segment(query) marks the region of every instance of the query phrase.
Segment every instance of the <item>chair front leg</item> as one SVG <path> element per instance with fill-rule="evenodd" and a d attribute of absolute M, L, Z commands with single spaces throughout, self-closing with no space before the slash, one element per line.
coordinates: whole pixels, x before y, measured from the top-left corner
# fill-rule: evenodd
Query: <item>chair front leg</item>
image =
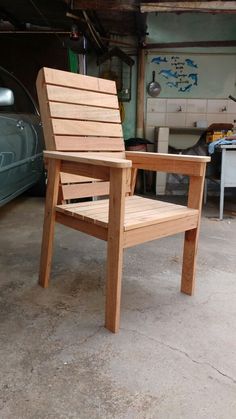
<path fill-rule="evenodd" d="M 51 160 L 50 158 L 48 168 L 48 178 L 46 198 L 45 209 L 42 244 L 40 264 L 39 283 L 44 288 L 48 287 L 49 280 L 51 267 L 52 255 L 53 243 L 55 220 L 55 214 L 56 216 L 55 206 L 57 205 L 59 185 L 60 175 L 60 160 Z"/>
<path fill-rule="evenodd" d="M 126 191 L 126 183 L 127 169 L 116 169 L 112 168 L 110 172 L 110 188 L 109 211 L 108 236 L 107 253 L 107 266 L 106 289 L 106 302 L 105 327 L 109 330 L 114 333 L 118 332 L 120 321 L 121 281 L 122 283 L 123 252 L 124 218 L 125 195 Z"/>

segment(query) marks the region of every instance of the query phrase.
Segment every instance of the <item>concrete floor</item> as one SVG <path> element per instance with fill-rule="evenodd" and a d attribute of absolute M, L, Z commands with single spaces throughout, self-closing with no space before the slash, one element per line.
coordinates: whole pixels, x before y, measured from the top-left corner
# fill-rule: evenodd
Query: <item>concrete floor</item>
<path fill-rule="evenodd" d="M 22 197 L 1 209 L 0 232 L 1 257 L 0 306 L 1 365 L 0 382 L 0 419 L 65 419 L 69 418 L 84 419 L 119 419 L 236 419 L 236 218 L 232 216 L 219 223 L 215 217 L 219 214 L 214 203 L 209 203 L 202 224 L 197 275 L 197 287 L 195 296 L 191 298 L 179 292 L 181 264 L 182 235 L 164 239 L 129 249 L 125 254 L 123 285 L 121 329 L 119 335 L 113 335 L 103 328 L 104 296 L 105 243 L 61 226 L 57 226 L 57 231 L 51 287 L 45 291 L 37 285 L 37 279 L 43 212 L 43 199 Z"/>

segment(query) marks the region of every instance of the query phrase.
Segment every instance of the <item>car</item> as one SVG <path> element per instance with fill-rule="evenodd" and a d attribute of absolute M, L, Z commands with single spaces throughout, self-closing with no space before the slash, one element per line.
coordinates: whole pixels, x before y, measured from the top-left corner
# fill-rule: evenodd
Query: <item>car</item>
<path fill-rule="evenodd" d="M 45 191 L 45 173 L 43 161 L 43 156 L 44 142 L 42 126 L 39 113 L 36 104 L 26 89 L 18 79 L 2 67 L 0 67 L 0 207 L 25 191 L 29 190 L 42 196 Z"/>

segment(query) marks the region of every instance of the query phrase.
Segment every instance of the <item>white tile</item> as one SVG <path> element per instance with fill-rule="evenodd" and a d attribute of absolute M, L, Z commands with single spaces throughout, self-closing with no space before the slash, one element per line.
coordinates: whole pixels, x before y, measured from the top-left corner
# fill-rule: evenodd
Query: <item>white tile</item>
<path fill-rule="evenodd" d="M 160 113 L 154 112 L 156 113 L 147 113 L 147 125 L 156 126 L 165 126 L 166 113 Z"/>
<path fill-rule="evenodd" d="M 174 112 L 178 113 L 182 112 L 186 112 L 186 99 L 168 99 L 167 102 L 167 112 Z"/>
<path fill-rule="evenodd" d="M 148 98 L 147 101 L 147 113 L 158 112 L 166 112 L 166 99 L 150 98 Z"/>
<path fill-rule="evenodd" d="M 230 114 L 232 113 L 228 113 L 227 116 L 227 122 L 230 123 L 234 124 L 234 119 L 236 122 L 236 113 Z"/>
<path fill-rule="evenodd" d="M 221 114 L 217 113 L 219 114 L 207 114 L 207 116 L 208 126 L 214 123 L 227 123 L 227 121 L 228 115 L 226 114 Z"/>
<path fill-rule="evenodd" d="M 185 123 L 186 115 L 185 113 L 170 113 L 166 115 L 166 126 L 171 127 L 185 127 Z"/>
<path fill-rule="evenodd" d="M 207 112 L 210 113 L 216 113 L 223 114 L 227 112 L 228 101 L 223 99 L 221 100 L 209 99 L 207 105 Z"/>
<path fill-rule="evenodd" d="M 198 121 L 202 121 L 207 120 L 207 118 L 206 114 L 194 113 L 187 113 L 186 116 L 186 127 L 196 127 L 196 122 Z"/>
<path fill-rule="evenodd" d="M 207 109 L 207 100 L 197 99 L 187 99 L 187 112 L 192 113 L 202 113 L 200 114 L 206 113 Z"/>
<path fill-rule="evenodd" d="M 232 101 L 233 100 L 228 100 L 228 106 L 227 104 L 228 113 L 232 113 L 232 114 L 234 113 L 235 115 L 235 119 L 236 117 L 236 102 Z"/>

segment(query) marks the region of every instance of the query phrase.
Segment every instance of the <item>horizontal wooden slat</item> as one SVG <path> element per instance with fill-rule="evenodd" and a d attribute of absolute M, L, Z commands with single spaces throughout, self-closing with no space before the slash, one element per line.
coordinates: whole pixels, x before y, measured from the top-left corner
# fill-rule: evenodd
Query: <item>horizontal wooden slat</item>
<path fill-rule="evenodd" d="M 91 177 L 82 176 L 78 175 L 71 174 L 69 173 L 65 173 L 61 172 L 60 175 L 60 179 L 62 184 L 65 183 L 76 183 L 93 181 L 97 181 L 100 179 L 95 179 Z M 121 151 L 122 152 L 102 152 L 101 155 L 103 156 L 110 157 L 114 157 L 119 159 L 123 159 L 125 155 L 125 153 Z M 130 184 L 130 173 L 128 183 Z M 96 152 L 96 157 L 98 157 L 98 155 Z"/>
<path fill-rule="evenodd" d="M 89 197 L 98 196 L 108 195 L 109 194 L 109 190 L 110 182 L 95 182 L 93 183 L 89 182 L 91 183 L 82 184 L 62 185 L 62 189 L 63 197 L 64 200 L 72 199 Z"/>
<path fill-rule="evenodd" d="M 49 101 L 55 101 L 63 103 L 69 103 L 93 106 L 104 108 L 119 109 L 117 96 L 103 93 L 97 93 L 92 91 L 82 90 L 77 89 L 51 85 L 47 85 L 47 93 Z"/>
<path fill-rule="evenodd" d="M 187 221 L 187 228 L 183 228 L 184 224 L 181 220 L 189 220 L 192 217 L 194 221 L 191 225 L 192 228 L 196 227 L 199 214 L 198 210 L 188 208 L 184 206 L 172 204 L 170 203 L 143 198 L 131 197 L 127 197 L 125 201 L 125 208 L 124 231 L 134 230 L 149 226 L 153 226 L 173 221 L 182 226 L 180 231 L 187 230 L 189 225 Z M 61 205 L 57 207 L 58 211 L 70 214 L 79 219 L 83 219 L 102 226 L 106 226 L 108 222 L 108 218 L 109 200 L 107 199 L 102 201 L 87 203 L 82 205 L 78 203 L 70 205 Z M 163 235 L 165 231 L 161 229 Z M 139 234 L 134 233 L 134 237 Z"/>
<path fill-rule="evenodd" d="M 88 121 L 83 121 L 60 119 L 52 119 L 52 123 L 54 134 L 70 135 L 95 136 L 99 136 L 122 137 L 122 129 L 121 125 L 117 124 L 109 123 L 104 123 Z"/>
<path fill-rule="evenodd" d="M 90 90 L 96 92 L 105 92 L 111 94 L 116 94 L 116 83 L 110 80 L 98 78 L 72 73 L 65 71 L 47 68 L 44 68 L 43 70 L 46 82 L 46 83 L 51 84 L 76 88 Z"/>
<path fill-rule="evenodd" d="M 109 195 L 109 192 L 110 182 L 97 181 L 93 182 L 81 183 L 61 184 L 62 199 L 65 200 L 81 198 L 98 196 L 102 196 Z M 130 193 L 130 183 L 129 179 L 127 179 L 126 186 L 126 193 Z"/>
<path fill-rule="evenodd" d="M 61 184 L 76 183 L 84 182 L 95 181 L 99 181 L 99 179 L 95 179 L 91 177 L 82 176 L 78 175 L 68 174 L 70 173 L 65 173 L 61 172 L 60 175 Z"/>
<path fill-rule="evenodd" d="M 55 135 L 56 150 L 61 151 L 109 151 L 107 150 L 114 151 L 120 151 L 124 150 L 124 143 L 123 138 L 101 137 L 69 136 Z"/>
<path fill-rule="evenodd" d="M 59 118 L 79 120 L 83 120 L 103 122 L 121 123 L 119 109 L 114 109 L 104 108 L 92 106 L 80 105 L 68 103 L 54 102 L 49 102 L 50 114 L 52 118 Z"/>
<path fill-rule="evenodd" d="M 105 167 L 86 164 L 78 164 L 72 161 L 62 161 L 61 164 L 61 172 L 77 175 L 85 176 L 95 178 L 93 179 L 109 180 L 110 174 L 110 169 L 109 167 Z"/>

